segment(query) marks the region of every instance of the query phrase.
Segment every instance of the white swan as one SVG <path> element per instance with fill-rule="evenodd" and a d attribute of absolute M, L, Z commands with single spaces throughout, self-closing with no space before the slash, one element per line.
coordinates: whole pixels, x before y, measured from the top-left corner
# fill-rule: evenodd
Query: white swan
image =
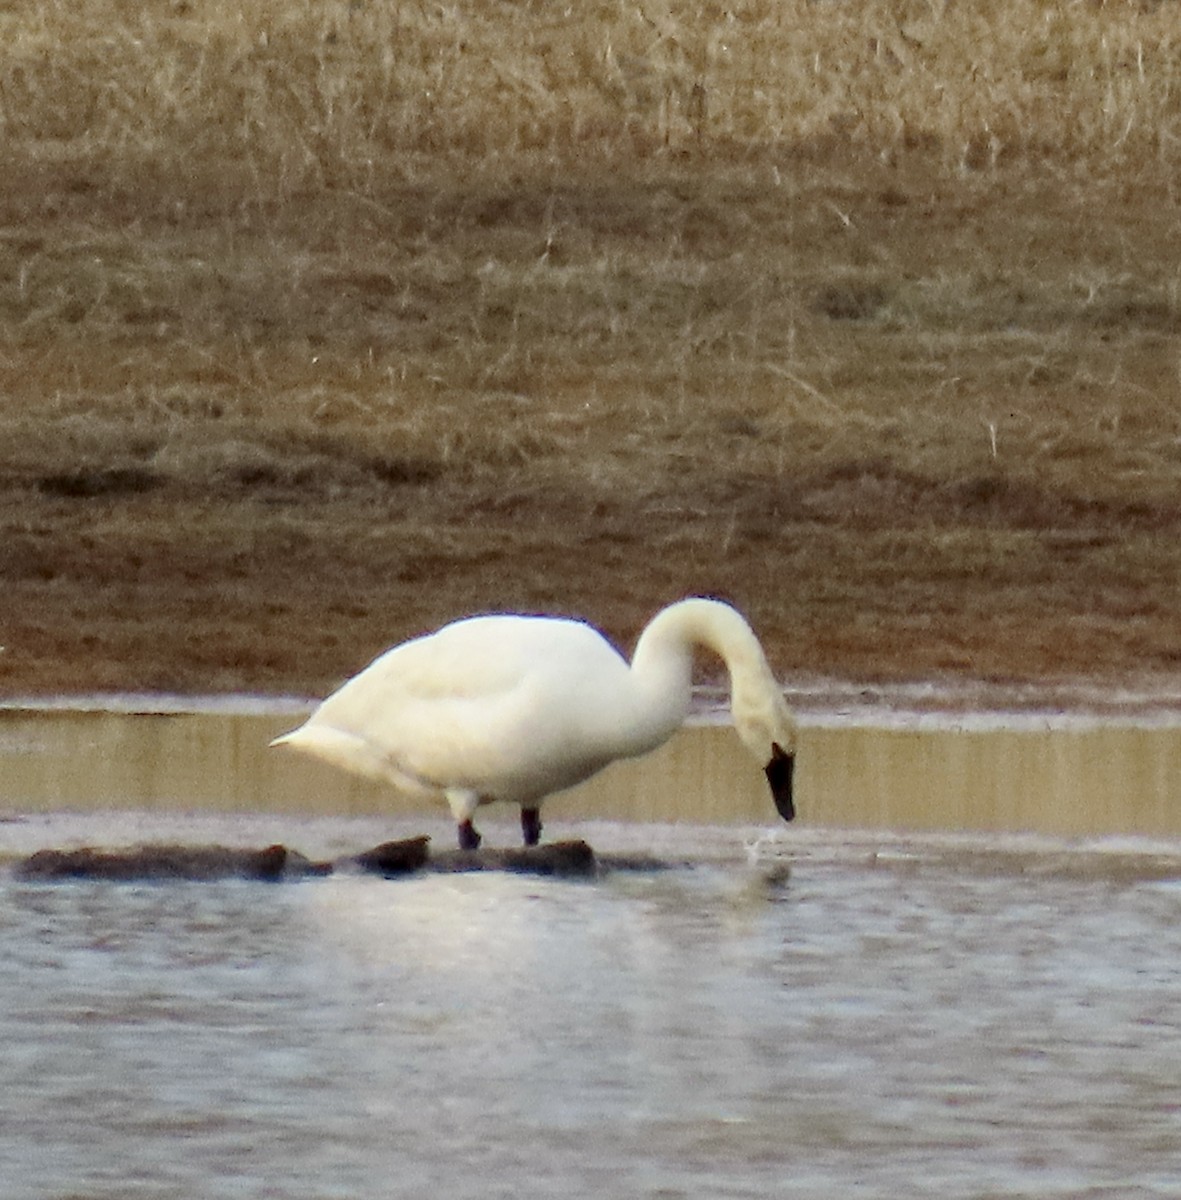
<path fill-rule="evenodd" d="M 797 727 L 750 626 L 735 609 L 718 601 L 691 597 L 663 609 L 643 630 L 630 665 L 600 633 L 584 623 L 566 619 L 513 615 L 476 616 L 390 649 L 327 698 L 303 725 L 273 741 L 419 796 L 445 797 L 457 822 L 460 848 L 475 849 L 481 840 L 472 823 L 477 806 L 497 800 L 519 803 L 525 844 L 536 844 L 541 833 L 540 804 L 545 796 L 583 781 L 614 760 L 644 754 L 670 738 L 689 713 L 694 647 L 717 652 L 730 671 L 732 716 L 738 735 L 764 766 L 777 809 L 786 821 L 794 817 L 791 787 Z"/>

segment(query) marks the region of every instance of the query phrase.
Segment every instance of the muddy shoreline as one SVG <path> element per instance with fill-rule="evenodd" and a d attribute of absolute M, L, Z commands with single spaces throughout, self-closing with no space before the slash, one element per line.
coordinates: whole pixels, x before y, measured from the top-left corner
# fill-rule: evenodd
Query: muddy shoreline
<path fill-rule="evenodd" d="M 975 724 L 981 722 L 1062 724 L 1074 721 L 1106 721 L 1137 724 L 1170 723 L 1181 715 L 1181 677 L 1139 676 L 1120 679 L 1070 678 L 1001 683 L 965 678 L 882 683 L 826 678 L 789 677 L 779 679 L 788 704 L 810 725 L 854 724 L 884 727 L 928 721 Z M 138 691 L 43 693 L 31 691 L 0 696 L 0 713 L 103 713 L 154 716 L 194 714 L 287 716 L 302 721 L 315 707 L 320 696 L 253 692 L 209 692 L 177 693 Z M 695 686 L 690 723 L 697 724 L 728 723 L 728 691 L 724 681 Z"/>

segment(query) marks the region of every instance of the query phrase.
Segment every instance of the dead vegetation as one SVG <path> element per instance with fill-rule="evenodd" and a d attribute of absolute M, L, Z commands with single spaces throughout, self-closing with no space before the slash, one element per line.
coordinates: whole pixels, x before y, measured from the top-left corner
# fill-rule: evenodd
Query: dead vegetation
<path fill-rule="evenodd" d="M 0 679 L 9 690 L 130 688 L 323 690 L 387 643 L 471 609 L 508 608 L 578 612 L 626 641 L 658 605 L 690 591 L 728 595 L 752 614 L 781 672 L 891 678 L 947 672 L 987 678 L 1176 673 L 1181 655 L 1175 588 L 1181 573 L 1180 277 L 1176 254 L 1181 125 L 1176 23 L 1168 4 L 999 0 L 983 5 L 907 2 L 587 3 L 567 12 L 527 0 L 442 4 L 153 2 L 9 5 L 0 84 L 0 568 L 5 586 Z"/>

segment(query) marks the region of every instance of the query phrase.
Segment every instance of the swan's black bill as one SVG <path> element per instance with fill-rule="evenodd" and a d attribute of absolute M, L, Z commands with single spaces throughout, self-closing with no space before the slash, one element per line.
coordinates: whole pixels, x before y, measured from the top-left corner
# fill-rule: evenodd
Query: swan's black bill
<path fill-rule="evenodd" d="M 773 743 L 771 760 L 764 769 L 770 786 L 776 808 L 783 820 L 791 822 L 795 816 L 792 789 L 794 762 L 794 755 L 785 752 L 777 743 Z"/>

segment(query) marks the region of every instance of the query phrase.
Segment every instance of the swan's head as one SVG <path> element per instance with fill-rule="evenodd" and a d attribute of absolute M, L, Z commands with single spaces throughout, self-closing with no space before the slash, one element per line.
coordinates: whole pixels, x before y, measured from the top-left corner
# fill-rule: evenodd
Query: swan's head
<path fill-rule="evenodd" d="M 796 720 L 784 700 L 781 692 L 768 673 L 764 687 L 734 693 L 732 711 L 736 730 L 743 742 L 764 768 L 776 810 L 785 821 L 794 820 L 793 779 L 797 731 Z"/>

